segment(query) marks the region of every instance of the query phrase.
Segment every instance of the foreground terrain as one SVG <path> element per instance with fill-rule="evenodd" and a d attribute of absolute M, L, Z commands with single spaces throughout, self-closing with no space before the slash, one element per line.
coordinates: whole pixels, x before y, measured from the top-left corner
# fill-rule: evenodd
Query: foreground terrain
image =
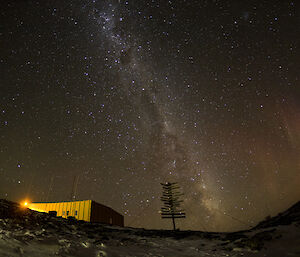
<path fill-rule="evenodd" d="M 0 256 L 26 256 L 30 257 L 53 256 L 125 256 L 131 257 L 138 256 L 190 257 L 197 256 L 213 256 L 217 257 L 226 256 L 268 256 L 273 257 L 300 256 L 300 201 L 285 212 L 260 223 L 254 228 L 250 230 L 231 233 L 215 233 L 192 231 L 148 230 L 132 228 L 125 228 L 68 220 L 21 208 L 18 204 L 4 200 L 0 200 Z"/>

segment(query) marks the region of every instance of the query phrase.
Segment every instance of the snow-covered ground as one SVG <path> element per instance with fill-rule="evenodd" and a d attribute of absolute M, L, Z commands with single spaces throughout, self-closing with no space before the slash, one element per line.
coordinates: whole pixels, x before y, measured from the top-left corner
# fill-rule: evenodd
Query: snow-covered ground
<path fill-rule="evenodd" d="M 277 257 L 300 256 L 300 227 L 299 204 L 295 211 L 287 212 L 277 220 L 273 218 L 267 222 L 261 224 L 252 230 L 232 233 L 214 233 L 191 231 L 148 230 L 132 228 L 123 228 L 83 222 L 71 221 L 50 216 L 44 213 L 39 213 L 28 210 L 22 210 L 15 204 L 0 199 L 0 256 L 25 256 L 32 257 L 55 256 L 132 256 L 175 256 L 182 257 L 187 256 L 191 257 L 196 256 L 214 256 L 218 257 L 225 256 L 264 256 Z"/>

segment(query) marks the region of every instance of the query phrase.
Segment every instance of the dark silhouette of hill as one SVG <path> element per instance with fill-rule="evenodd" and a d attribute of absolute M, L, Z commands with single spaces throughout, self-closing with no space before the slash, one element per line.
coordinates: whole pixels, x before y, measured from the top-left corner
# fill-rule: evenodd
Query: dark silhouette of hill
<path fill-rule="evenodd" d="M 266 219 L 258 223 L 253 229 L 257 229 L 264 228 L 272 227 L 282 225 L 289 225 L 293 223 L 294 222 L 299 225 L 300 225 L 300 201 L 299 201 L 285 211 L 280 213 L 273 217 L 268 216 Z"/>

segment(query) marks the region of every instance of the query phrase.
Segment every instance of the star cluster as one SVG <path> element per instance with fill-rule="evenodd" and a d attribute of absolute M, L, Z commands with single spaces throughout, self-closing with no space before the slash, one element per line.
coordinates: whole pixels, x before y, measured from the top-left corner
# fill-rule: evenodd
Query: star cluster
<path fill-rule="evenodd" d="M 0 106 L 0 197 L 18 201 L 26 197 L 35 201 L 52 201 L 69 200 L 74 176 L 79 176 L 77 199 L 93 199 L 117 210 L 125 216 L 126 225 L 150 228 L 169 228 L 170 224 L 161 219 L 158 212 L 160 208 L 161 182 L 174 181 L 179 183 L 184 193 L 184 202 L 187 218 L 179 222 L 182 229 L 220 230 L 235 230 L 249 227 L 269 215 L 275 214 L 299 199 L 300 159 L 300 132 L 299 43 L 296 10 L 296 2 L 241 1 L 129 0 L 80 1 L 2 1 L 1 6 L 1 47 L 0 51 L 1 79 Z"/>

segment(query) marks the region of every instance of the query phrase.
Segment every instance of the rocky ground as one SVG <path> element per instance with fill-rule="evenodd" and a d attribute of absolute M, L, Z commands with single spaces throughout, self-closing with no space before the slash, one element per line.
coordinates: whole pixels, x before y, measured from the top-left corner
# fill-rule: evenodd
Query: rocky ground
<path fill-rule="evenodd" d="M 150 230 L 131 228 L 124 228 L 64 219 L 33 211 L 21 207 L 16 203 L 5 200 L 0 200 L 0 256 L 26 256 L 30 257 L 53 256 L 137 256 L 175 256 L 182 257 L 187 256 L 191 257 L 196 256 L 260 256 L 280 257 L 289 256 L 300 257 L 300 201 L 285 212 L 260 223 L 254 228 L 250 230 L 231 233 L 219 233 L 191 231 Z"/>

